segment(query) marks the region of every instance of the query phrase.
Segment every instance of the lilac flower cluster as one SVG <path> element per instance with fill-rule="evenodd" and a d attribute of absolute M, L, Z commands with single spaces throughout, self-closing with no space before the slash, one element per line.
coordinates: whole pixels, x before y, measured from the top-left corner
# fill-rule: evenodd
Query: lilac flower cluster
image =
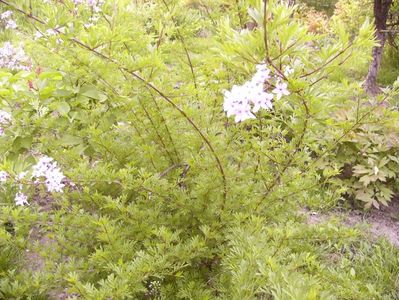
<path fill-rule="evenodd" d="M 271 72 L 264 63 L 256 66 L 257 71 L 250 81 L 247 82 L 242 85 L 234 85 L 230 91 L 224 91 L 224 101 L 223 108 L 227 115 L 226 117 L 235 116 L 235 122 L 241 122 L 250 119 L 256 119 L 254 113 L 258 112 L 261 108 L 268 110 L 273 108 L 272 101 L 276 95 L 277 100 L 280 100 L 283 95 L 289 95 L 290 93 L 287 88 L 288 86 L 286 83 L 282 82 L 280 76 L 271 76 Z M 268 83 L 268 86 L 273 86 L 271 80 L 274 80 L 274 88 L 271 93 L 266 91 L 265 90 L 265 83 Z"/>
<path fill-rule="evenodd" d="M 48 192 L 62 192 L 63 187 L 66 186 L 62 182 L 65 177 L 61 171 L 58 167 L 56 162 L 50 157 L 44 156 L 39 161 L 33 168 L 32 176 L 36 178 L 36 182 L 40 182 L 37 180 L 40 178 L 44 178 L 44 182 L 47 188 Z"/>
<path fill-rule="evenodd" d="M 8 112 L 0 110 L 0 136 L 4 135 L 4 126 L 8 125 L 11 121 L 11 116 Z"/>
<path fill-rule="evenodd" d="M 15 47 L 9 42 L 5 42 L 1 48 L 0 49 L 0 68 L 4 68 L 14 70 L 28 70 L 31 68 L 27 65 L 29 60 L 24 51 L 21 47 Z"/>
<path fill-rule="evenodd" d="M 66 184 L 62 183 L 65 178 L 63 174 L 55 161 L 51 157 L 44 156 L 39 160 L 37 164 L 33 166 L 31 176 L 27 181 L 31 182 L 31 179 L 35 179 L 34 183 L 39 184 L 44 183 L 46 187 L 48 192 L 58 192 L 62 193 Z M 15 201 L 16 205 L 29 205 L 27 195 L 23 191 L 23 185 L 22 180 L 28 175 L 27 171 L 19 173 L 15 178 L 15 181 L 19 183 L 19 188 L 17 193 L 15 196 Z M 11 176 L 5 171 L 0 171 L 0 184 L 6 182 Z M 45 179 L 42 182 L 41 179 Z"/>
<path fill-rule="evenodd" d="M 12 18 L 13 11 L 6 11 L 0 14 L 0 22 L 5 28 L 6 29 L 15 29 L 17 28 L 17 24 L 16 23 Z"/>

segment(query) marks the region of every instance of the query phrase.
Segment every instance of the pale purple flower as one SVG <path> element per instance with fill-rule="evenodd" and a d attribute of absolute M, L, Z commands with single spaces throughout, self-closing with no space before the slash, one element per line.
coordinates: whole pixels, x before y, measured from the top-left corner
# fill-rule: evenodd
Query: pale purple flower
<path fill-rule="evenodd" d="M 5 171 L 0 171 L 0 183 L 6 182 L 9 177 L 9 174 Z"/>
<path fill-rule="evenodd" d="M 26 55 L 24 51 L 21 47 L 15 47 L 9 42 L 5 42 L 1 48 L 0 49 L 0 68 L 3 68 L 15 70 L 29 70 L 29 67 L 27 65 L 28 61 L 28 57 Z"/>
<path fill-rule="evenodd" d="M 15 21 L 11 18 L 13 13 L 11 12 L 13 11 L 7 11 L 1 14 L 0 13 L 0 18 L 1 22 L 6 29 L 13 29 L 17 28 L 17 25 Z"/>
<path fill-rule="evenodd" d="M 58 33 L 63 33 L 64 35 L 66 31 L 66 27 L 64 26 L 58 27 L 58 24 L 56 30 Z"/>
<path fill-rule="evenodd" d="M 256 119 L 256 118 L 252 113 L 250 110 L 246 109 L 240 109 L 242 110 L 237 110 L 235 116 L 235 122 L 237 123 L 242 122 L 249 119 Z"/>
<path fill-rule="evenodd" d="M 16 29 L 17 27 L 17 25 L 15 21 L 11 19 L 9 20 L 7 20 L 5 24 L 5 28 L 8 29 Z"/>
<path fill-rule="evenodd" d="M 11 114 L 8 113 L 8 112 L 1 110 L 0 111 L 0 123 L 1 125 L 8 124 L 11 120 Z"/>
<path fill-rule="evenodd" d="M 287 88 L 288 87 L 287 83 L 279 82 L 278 84 L 277 82 L 275 89 L 274 88 L 273 93 L 275 93 L 277 97 L 277 100 L 280 100 L 283 95 L 290 95 L 290 93 Z"/>
<path fill-rule="evenodd" d="M 45 33 L 49 36 L 53 36 L 58 34 L 58 32 L 56 30 L 52 29 L 47 29 Z"/>
<path fill-rule="evenodd" d="M 90 28 L 94 26 L 95 24 L 91 22 L 87 23 L 86 23 L 83 25 L 87 28 Z"/>
<path fill-rule="evenodd" d="M 244 85 L 240 86 L 234 85 L 231 91 L 224 91 L 225 98 L 223 106 L 228 118 L 233 115 L 235 116 L 235 122 L 239 122 L 255 118 L 255 117 L 251 112 L 251 107 L 249 101 L 249 97 L 248 87 Z"/>
<path fill-rule="evenodd" d="M 34 39 L 36 40 L 42 38 L 43 36 L 43 35 L 40 31 L 36 31 L 34 35 Z"/>
<path fill-rule="evenodd" d="M 52 165 L 55 163 L 52 158 L 51 158 L 47 156 L 43 156 L 43 157 L 39 159 L 38 163 L 34 166 L 33 165 L 33 170 L 32 174 L 34 177 L 38 177 L 45 176 L 48 170 L 53 168 L 56 166 Z"/>
<path fill-rule="evenodd" d="M 98 5 L 94 6 L 93 7 L 93 12 L 97 14 L 102 11 L 101 7 Z"/>
<path fill-rule="evenodd" d="M 24 171 L 22 172 L 21 172 L 17 175 L 16 179 L 18 180 L 22 180 L 26 176 L 28 172 Z"/>
<path fill-rule="evenodd" d="M 266 80 L 270 79 L 270 73 L 271 71 L 267 68 L 265 64 L 259 64 L 261 65 L 257 65 L 256 68 L 257 71 L 253 77 L 251 81 L 257 84 L 264 84 Z"/>
<path fill-rule="evenodd" d="M 284 75 L 287 76 L 288 76 L 294 73 L 294 69 L 289 66 L 286 66 L 284 70 Z"/>
<path fill-rule="evenodd" d="M 73 0 L 75 7 L 74 11 L 77 13 L 79 12 L 78 6 L 82 5 L 87 7 L 85 8 L 90 9 L 90 10 L 92 14 L 87 23 L 84 24 L 84 27 L 88 29 L 89 28 L 95 26 L 95 25 L 100 18 L 100 14 L 98 14 L 102 11 L 101 7 L 104 3 L 104 1 L 102 0 Z"/>
<path fill-rule="evenodd" d="M 62 182 L 65 177 L 62 173 L 57 167 L 50 172 L 47 173 L 45 181 L 46 186 L 48 191 L 51 192 L 62 192 L 63 187 L 65 186 Z"/>
<path fill-rule="evenodd" d="M 49 192 L 62 192 L 63 187 L 66 186 L 62 182 L 65 177 L 61 171 L 58 167 L 56 162 L 50 157 L 44 156 L 39 161 L 33 168 L 32 176 L 36 178 L 36 182 L 39 182 L 38 179 L 44 177 L 44 182 Z"/>
<path fill-rule="evenodd" d="M 95 6 L 97 4 L 97 0 L 87 0 L 87 5 L 90 6 Z"/>
<path fill-rule="evenodd" d="M 272 109 L 273 107 L 272 101 L 274 97 L 273 94 L 264 92 L 262 91 L 263 92 L 259 92 L 259 94 L 251 100 L 254 105 L 252 111 L 256 113 L 257 112 L 262 108 L 268 110 Z"/>
<path fill-rule="evenodd" d="M 12 15 L 13 13 L 13 12 L 9 10 L 7 11 L 6 11 L 1 14 L 0 15 L 0 19 L 5 20 L 9 19 Z"/>
<path fill-rule="evenodd" d="M 98 21 L 100 18 L 100 16 L 96 14 L 97 15 L 94 15 L 88 19 L 92 22 L 93 23 L 99 22 Z"/>
<path fill-rule="evenodd" d="M 104 2 L 103 0 L 73 0 L 73 1 L 76 6 L 82 4 L 84 4 L 95 9 L 95 12 L 99 12 L 101 10 L 100 7 L 101 6 L 105 3 Z"/>
<path fill-rule="evenodd" d="M 24 193 L 20 192 L 18 192 L 15 197 L 15 202 L 17 206 L 20 206 L 29 205 L 28 201 L 26 200 L 28 199 L 26 195 Z"/>
<path fill-rule="evenodd" d="M 298 68 L 303 67 L 303 65 L 302 61 L 298 58 L 296 58 L 293 62 L 292 64 L 294 68 Z"/>
<path fill-rule="evenodd" d="M 11 115 L 7 112 L 0 110 L 0 125 L 6 125 L 10 123 L 11 119 Z M 0 136 L 3 136 L 5 131 L 4 127 L 0 127 Z"/>

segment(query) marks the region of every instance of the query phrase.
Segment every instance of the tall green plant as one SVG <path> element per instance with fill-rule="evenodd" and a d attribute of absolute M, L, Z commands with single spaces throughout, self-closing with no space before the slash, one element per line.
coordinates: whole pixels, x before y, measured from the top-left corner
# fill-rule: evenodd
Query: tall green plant
<path fill-rule="evenodd" d="M 343 260 L 343 276 L 337 263 L 329 274 L 327 263 L 321 259 L 346 239 L 361 249 L 359 233 L 351 229 L 343 230 L 336 245 L 326 242 L 339 229 L 307 228 L 297 220 L 297 204 L 319 194 L 320 186 L 338 174 L 339 170 L 326 170 L 321 181 L 320 166 L 323 160 L 343 139 L 368 120 L 374 109 L 360 100 L 358 119 L 336 124 L 331 114 L 335 104 L 343 99 L 349 101 L 360 82 L 330 81 L 345 65 L 367 55 L 373 43 L 371 26 L 366 22 L 354 38 L 339 23 L 329 36 L 308 33 L 304 24 L 292 17 L 295 8 L 273 1 L 238 1 L 234 3 L 195 1 L 13 1 L 0 0 L 1 7 L 13 10 L 18 29 L 14 44 L 23 39 L 31 71 L 5 70 L 1 75 L 1 109 L 12 115 L 0 145 L 1 166 L 10 176 L 7 187 L 1 186 L 5 205 L 1 208 L 0 219 L 12 229 L 0 231 L 2 245 L 15 250 L 1 268 L 0 291 L 3 298 L 47 298 L 54 293 L 89 299 L 175 299 L 278 298 L 352 296 L 363 298 L 394 294 L 391 289 L 383 290 L 393 280 L 382 274 L 377 282 L 364 276 L 370 288 L 353 291 L 347 285 L 353 273 Z M 250 111 L 257 118 L 236 123 L 223 113 L 223 92 L 248 81 L 255 73 L 255 65 L 263 65 L 274 79 L 264 79 L 264 92 L 273 93 L 272 110 Z M 36 183 L 15 181 L 15 175 L 31 167 L 42 154 L 55 158 L 66 177 L 64 193 L 51 193 L 38 187 Z M 16 207 L 9 189 L 18 188 L 20 184 L 32 185 L 28 195 L 29 207 Z M 42 262 L 35 270 L 25 250 Z M 333 276 L 343 289 L 337 291 L 328 278 Z M 19 256 L 26 258 L 22 265 L 13 264 Z M 324 240 L 322 251 L 313 244 Z M 255 25 L 248 29 L 247 20 Z"/>

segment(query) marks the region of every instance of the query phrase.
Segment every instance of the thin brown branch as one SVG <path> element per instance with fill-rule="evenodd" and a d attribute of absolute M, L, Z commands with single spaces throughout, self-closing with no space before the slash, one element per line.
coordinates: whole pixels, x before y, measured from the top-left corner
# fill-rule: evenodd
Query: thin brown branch
<path fill-rule="evenodd" d="M 299 152 L 300 148 L 304 141 L 305 135 L 308 129 L 308 125 L 310 117 L 310 111 L 308 105 L 304 96 L 298 93 L 301 98 L 303 106 L 304 106 L 306 115 L 303 128 L 301 135 L 296 143 L 294 152 L 290 155 L 290 159 L 288 161 L 284 166 L 282 170 L 275 178 L 275 179 L 269 187 L 267 187 L 267 191 L 265 192 L 264 197 L 259 201 L 258 202 L 255 207 L 255 211 L 257 210 L 263 201 L 263 199 L 269 195 L 280 182 L 281 179 L 284 174 L 294 161 L 295 157 L 295 155 Z"/>
<path fill-rule="evenodd" d="M 300 78 L 304 78 L 314 74 L 318 72 L 324 68 L 335 60 L 343 54 L 349 49 L 351 48 L 353 44 L 351 42 L 349 45 L 337 53 L 336 55 L 329 59 L 323 64 L 314 70 L 302 75 Z"/>
<path fill-rule="evenodd" d="M 191 57 L 188 51 L 188 49 L 186 45 L 185 40 L 179 28 L 176 25 L 176 30 L 180 41 L 182 45 L 184 51 L 190 68 L 193 80 L 194 85 L 196 92 L 196 96 L 198 102 L 199 100 L 198 91 L 198 87 L 197 80 L 192 61 Z M 165 0 L 162 1 L 170 14 L 171 12 L 168 5 Z M 175 26 L 177 23 L 172 15 L 171 18 Z"/>

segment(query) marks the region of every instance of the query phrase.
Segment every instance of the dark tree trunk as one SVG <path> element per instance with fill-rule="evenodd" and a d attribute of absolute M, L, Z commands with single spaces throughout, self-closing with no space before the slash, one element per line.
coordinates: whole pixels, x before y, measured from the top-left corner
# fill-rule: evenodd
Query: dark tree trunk
<path fill-rule="evenodd" d="M 368 72 L 364 86 L 367 93 L 371 95 L 376 95 L 380 93 L 380 89 L 377 83 L 377 77 L 379 69 L 380 69 L 383 52 L 386 40 L 386 34 L 388 14 L 393 0 L 374 0 L 374 21 L 376 30 L 375 35 L 376 40 L 379 44 L 379 46 L 374 47 L 372 51 L 372 61 L 370 64 Z"/>

